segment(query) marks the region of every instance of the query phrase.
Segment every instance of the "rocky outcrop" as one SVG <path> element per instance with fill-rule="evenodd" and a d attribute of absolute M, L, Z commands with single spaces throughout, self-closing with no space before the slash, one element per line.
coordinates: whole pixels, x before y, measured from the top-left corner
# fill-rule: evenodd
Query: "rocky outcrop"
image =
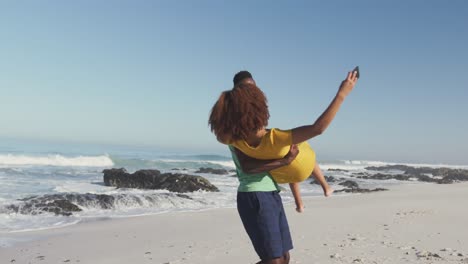
<path fill-rule="evenodd" d="M 421 168 L 412 167 L 404 165 L 388 165 L 390 166 L 372 167 L 367 167 L 366 170 L 381 171 L 389 171 L 393 170 L 400 171 L 404 172 L 401 174 L 385 174 L 379 173 L 372 175 L 366 175 L 358 176 L 358 178 L 367 179 L 387 180 L 392 179 L 406 181 L 410 180 L 414 180 L 424 182 L 432 182 L 442 184 L 448 184 L 456 182 L 468 181 L 468 170 L 461 169 L 439 168 L 419 167 Z"/>
<path fill-rule="evenodd" d="M 335 193 L 343 192 L 350 193 L 367 193 L 381 191 L 386 191 L 389 189 L 381 188 L 368 189 L 362 188 L 344 188 L 346 189 L 336 190 Z"/>
<path fill-rule="evenodd" d="M 157 170 L 139 170 L 132 174 L 128 173 L 125 169 L 121 168 L 122 169 L 107 169 L 103 170 L 104 176 L 104 184 L 107 186 L 113 186 L 119 188 L 157 189 L 165 189 L 173 192 L 177 192 L 181 193 L 197 191 L 201 190 L 206 191 L 215 192 L 219 191 L 217 187 L 212 184 L 205 178 L 198 176 L 175 173 L 162 173 Z"/>
<path fill-rule="evenodd" d="M 344 186 L 350 188 L 357 188 L 359 187 L 357 183 L 354 181 L 349 180 L 339 183 L 339 185 Z"/>
<path fill-rule="evenodd" d="M 338 184 L 346 187 L 346 188 L 339 190 L 335 190 L 336 193 L 342 192 L 351 193 L 368 193 L 370 192 L 385 191 L 389 189 L 380 188 L 370 189 L 360 188 L 358 184 L 354 181 L 350 180 L 347 180 Z"/>
<path fill-rule="evenodd" d="M 335 177 L 331 176 L 324 176 L 326 180 L 328 183 L 332 183 L 337 182 L 337 179 Z M 317 184 L 318 186 L 319 182 L 316 179 L 312 177 L 312 181 L 309 183 L 313 184 Z"/>
<path fill-rule="evenodd" d="M 365 176 L 370 175 L 368 173 L 360 172 L 356 173 L 352 173 L 352 175 L 356 177 L 359 176 Z"/>
<path fill-rule="evenodd" d="M 329 169 L 327 169 L 327 171 L 331 171 L 342 172 L 350 172 L 347 170 L 341 169 L 337 169 L 331 168 Z"/>
<path fill-rule="evenodd" d="M 199 170 L 194 173 L 202 173 L 213 174 L 222 175 L 230 173 L 225 169 L 220 169 L 208 168 L 200 167 Z"/>
<path fill-rule="evenodd" d="M 111 209 L 124 205 L 132 206 L 149 204 L 157 207 L 161 200 L 166 200 L 172 203 L 179 198 L 193 200 L 191 197 L 184 194 L 164 193 L 134 194 L 124 194 L 126 193 L 109 195 L 103 194 L 95 194 L 87 193 L 83 194 L 75 193 L 64 193 L 62 194 L 52 194 L 40 196 L 36 196 L 20 199 L 17 203 L 5 206 L 5 209 L 9 212 L 34 215 L 46 213 L 51 213 L 58 215 L 69 216 L 76 212 L 82 211 L 82 208 Z"/>
<path fill-rule="evenodd" d="M 59 215 L 70 216 L 74 212 L 78 212 L 83 211 L 78 206 L 67 200 L 60 197 L 43 196 L 41 197 L 32 197 L 21 199 L 24 203 L 20 203 L 7 206 L 7 210 L 10 210 L 22 214 L 30 214 L 35 215 L 45 213 L 54 213 L 55 215 Z"/>
<path fill-rule="evenodd" d="M 378 174 L 371 175 L 357 176 L 357 178 L 364 179 L 383 180 L 388 180 L 392 179 L 404 181 L 408 181 L 414 176 L 409 175 L 399 174 L 388 174 L 376 173 Z"/>

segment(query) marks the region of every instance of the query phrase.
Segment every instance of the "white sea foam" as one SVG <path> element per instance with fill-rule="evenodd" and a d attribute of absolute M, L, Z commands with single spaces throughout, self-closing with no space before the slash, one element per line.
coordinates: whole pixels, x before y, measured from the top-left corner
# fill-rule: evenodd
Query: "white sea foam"
<path fill-rule="evenodd" d="M 419 167 L 439 168 L 443 167 L 447 168 L 456 169 L 468 169 L 468 165 L 459 165 L 437 164 L 411 163 L 404 163 L 386 162 L 380 161 L 358 160 L 340 160 L 342 161 L 324 162 L 319 162 L 320 167 L 324 170 L 337 170 L 335 169 L 343 170 L 351 172 L 365 172 L 367 167 L 380 167 L 396 165 L 402 165 L 412 167 L 421 168 Z"/>
<path fill-rule="evenodd" d="M 217 164 L 222 166 L 231 168 L 235 168 L 235 165 L 233 161 L 232 160 L 230 161 L 206 161 L 209 163 Z"/>
<path fill-rule="evenodd" d="M 54 191 L 58 193 L 99 193 L 97 194 L 104 193 L 108 193 L 114 189 L 103 185 L 97 184 L 90 182 L 63 181 L 56 184 Z"/>
<path fill-rule="evenodd" d="M 357 165 L 374 166 L 384 166 L 389 165 L 392 163 L 378 161 L 374 161 L 360 160 L 344 160 L 344 163 L 348 165 Z"/>
<path fill-rule="evenodd" d="M 356 166 L 365 166 L 363 167 L 373 166 L 377 167 L 380 166 L 399 165 L 403 165 L 413 167 L 422 167 L 439 168 L 443 167 L 447 168 L 458 169 L 468 169 L 468 165 L 459 165 L 439 164 L 417 163 L 402 163 L 377 161 L 361 160 L 346 160 L 342 161 L 347 165 Z"/>
<path fill-rule="evenodd" d="M 158 161 L 170 163 L 179 163 L 184 162 L 189 163 L 189 162 L 197 164 L 202 164 L 200 165 L 207 164 L 211 164 L 220 165 L 224 167 L 235 168 L 235 165 L 233 161 L 231 160 L 226 161 L 208 160 L 183 160 L 165 159 L 159 159 L 161 160 L 156 160 L 154 161 Z"/>
<path fill-rule="evenodd" d="M 61 227 L 76 224 L 81 220 L 79 218 L 72 216 L 57 216 L 50 214 L 33 215 L 11 214 L 0 214 L 0 233 L 6 233 L 23 232 L 37 230 L 41 230 Z"/>
<path fill-rule="evenodd" d="M 85 167 L 109 167 L 114 165 L 114 164 L 110 157 L 106 155 L 94 156 L 85 156 L 67 157 L 57 154 L 53 155 L 39 156 L 17 155 L 7 154 L 0 154 L 0 165 L 5 166 L 19 165 L 54 166 L 65 166 L 72 167 L 76 166 Z"/>
<path fill-rule="evenodd" d="M 233 161 L 227 158 L 207 156 L 189 156 L 184 159 L 176 157 L 168 157 L 128 155 L 124 157 L 103 155 L 87 156 L 56 155 L 12 154 L 0 154 L 0 226 L 0 232 L 15 232 L 51 228 L 74 224 L 80 221 L 105 218 L 123 217 L 170 212 L 204 210 L 215 208 L 235 207 L 235 200 L 238 184 L 238 179 L 229 175 L 200 174 L 220 189 L 220 192 L 196 192 L 187 194 L 191 199 L 171 195 L 165 190 L 138 190 L 120 189 L 104 186 L 102 182 L 102 168 L 111 166 L 124 167 L 132 171 L 140 169 L 153 168 L 163 170 L 170 170 L 174 168 L 182 168 L 187 169 L 186 173 L 193 173 L 201 167 L 224 168 L 229 169 L 235 167 Z M 105 194 L 115 196 L 115 201 L 110 208 L 104 209 L 97 203 L 90 201 L 79 205 L 83 211 L 75 213 L 70 217 L 56 216 L 52 214 L 42 214 L 38 215 L 14 213 L 5 209 L 8 205 L 18 203 L 17 199 L 35 195 L 54 194 Z M 363 180 L 352 177 L 352 173 L 361 172 L 374 173 L 364 170 L 368 166 L 404 165 L 419 167 L 435 167 L 468 168 L 468 166 L 463 166 L 424 164 L 407 164 L 377 161 L 353 160 L 339 160 L 341 161 L 318 162 L 323 170 L 340 169 L 348 171 L 328 171 L 327 175 L 343 178 L 351 177 L 364 188 L 384 187 L 394 184 L 418 184 L 413 182 L 370 180 Z M 319 186 L 310 184 L 308 179 L 301 187 L 304 196 L 322 196 L 322 192 Z M 293 202 L 293 198 L 290 191 L 284 191 L 282 195 L 285 203 Z M 0 238 L 0 246 L 8 242 L 3 243 Z"/>
<path fill-rule="evenodd" d="M 359 171 L 363 170 L 367 167 L 372 166 L 384 166 L 389 165 L 388 163 L 375 161 L 369 161 L 347 160 L 342 160 L 344 161 L 330 162 L 323 162 L 323 163 L 319 161 L 318 162 L 321 168 L 327 170 L 333 169 L 337 169 L 351 171 Z"/>
<path fill-rule="evenodd" d="M 82 196 L 82 199 L 70 200 L 79 206 L 82 211 L 76 212 L 70 217 L 62 216 L 46 213 L 37 215 L 35 214 L 24 214 L 2 211 L 0 206 L 0 233 L 22 232 L 26 231 L 46 229 L 70 225 L 77 223 L 84 219 L 93 220 L 91 219 L 124 217 L 157 214 L 166 212 L 189 211 L 197 211 L 215 208 L 230 207 L 234 207 L 235 196 L 235 192 L 231 190 L 228 194 L 218 193 L 212 193 L 200 191 L 187 194 L 191 198 L 189 199 L 176 195 L 164 190 L 134 190 L 112 189 L 105 194 L 113 196 L 116 200 L 112 200 L 107 204 L 109 208 L 104 209 L 100 203 L 92 198 L 92 194 Z M 14 203 L 21 204 L 20 200 Z M 88 195 L 89 199 L 84 198 Z"/>

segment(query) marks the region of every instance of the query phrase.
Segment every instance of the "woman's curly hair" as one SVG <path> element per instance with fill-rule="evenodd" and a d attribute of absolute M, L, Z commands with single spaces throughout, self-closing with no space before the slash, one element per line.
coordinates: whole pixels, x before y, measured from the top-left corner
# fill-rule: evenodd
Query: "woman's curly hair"
<path fill-rule="evenodd" d="M 250 83 L 242 83 L 235 86 L 233 89 L 222 92 L 219 98 L 212 108 L 208 122 L 213 133 L 219 138 L 229 139 L 225 143 L 242 139 L 247 139 L 248 136 L 262 128 L 267 126 L 269 117 L 270 117 L 267 103 L 267 99 L 263 92 L 255 85 Z"/>

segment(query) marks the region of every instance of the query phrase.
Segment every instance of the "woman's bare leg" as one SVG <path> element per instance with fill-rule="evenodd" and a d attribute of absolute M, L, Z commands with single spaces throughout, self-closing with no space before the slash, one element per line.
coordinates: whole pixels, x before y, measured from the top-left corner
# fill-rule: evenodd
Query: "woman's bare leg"
<path fill-rule="evenodd" d="M 290 188 L 292 192 L 295 201 L 296 207 L 296 211 L 300 213 L 304 211 L 304 207 L 300 192 L 300 187 L 299 183 L 289 183 Z"/>
<path fill-rule="evenodd" d="M 318 181 L 322 188 L 324 193 L 324 196 L 327 197 L 331 195 L 334 191 L 328 184 L 317 162 L 316 163 L 314 169 L 312 173 L 312 176 Z"/>

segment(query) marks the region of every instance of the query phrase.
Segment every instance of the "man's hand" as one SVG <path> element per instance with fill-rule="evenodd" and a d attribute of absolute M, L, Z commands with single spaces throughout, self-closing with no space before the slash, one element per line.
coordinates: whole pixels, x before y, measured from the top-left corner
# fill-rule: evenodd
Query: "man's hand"
<path fill-rule="evenodd" d="M 288 165 L 295 159 L 299 152 L 297 145 L 291 145 L 290 150 L 285 157 L 277 159 L 263 160 L 256 159 L 248 156 L 235 147 L 234 149 L 235 153 L 238 159 L 241 168 L 245 173 L 250 174 L 266 172 Z"/>
<path fill-rule="evenodd" d="M 289 164 L 296 158 L 296 157 L 299 153 L 298 145 L 294 144 L 293 145 L 292 144 L 288 153 L 284 158 L 288 165 Z"/>

